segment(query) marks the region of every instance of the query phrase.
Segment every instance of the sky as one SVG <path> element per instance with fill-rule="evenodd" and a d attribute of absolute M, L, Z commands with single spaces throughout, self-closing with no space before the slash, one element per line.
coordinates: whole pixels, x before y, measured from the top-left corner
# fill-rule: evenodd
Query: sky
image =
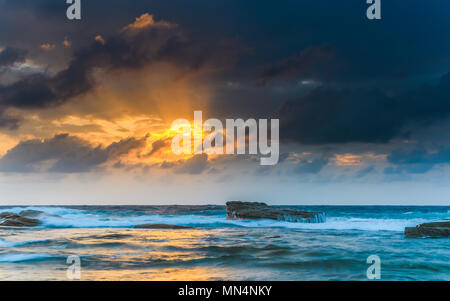
<path fill-rule="evenodd" d="M 85 204 L 224 204 L 227 200 L 261 201 L 271 204 L 412 205 L 450 205 L 450 28 L 450 5 L 448 1 L 391 0 L 382 2 L 382 20 L 368 20 L 366 15 L 367 4 L 362 0 L 316 0 L 276 1 L 206 0 L 134 1 L 112 0 L 82 1 L 81 20 L 67 20 L 64 0 L 0 0 L 0 205 Z M 202 110 L 204 118 L 280 119 L 280 160 L 275 166 L 260 166 L 259 155 L 176 155 L 171 151 L 172 122 L 179 117 L 192 121 L 196 110 Z"/>

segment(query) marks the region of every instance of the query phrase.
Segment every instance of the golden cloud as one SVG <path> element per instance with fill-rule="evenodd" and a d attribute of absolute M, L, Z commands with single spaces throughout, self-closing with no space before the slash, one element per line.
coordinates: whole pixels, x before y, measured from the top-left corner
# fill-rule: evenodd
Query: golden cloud
<path fill-rule="evenodd" d="M 135 19 L 135 22 L 124 27 L 124 30 L 137 30 L 150 27 L 169 28 L 174 27 L 177 25 L 166 21 L 155 21 L 153 15 L 146 13 Z"/>
<path fill-rule="evenodd" d="M 102 44 L 103 46 L 105 43 L 105 41 L 101 35 L 97 35 L 96 37 L 95 35 L 95 39 L 94 37 L 95 41 L 96 41 Z"/>
<path fill-rule="evenodd" d="M 49 51 L 53 50 L 56 46 L 54 44 L 48 43 L 44 43 L 40 45 L 40 48 L 45 51 Z"/>
<path fill-rule="evenodd" d="M 64 39 L 62 45 L 63 43 L 63 46 L 68 48 L 71 47 L 71 42 L 66 38 Z"/>

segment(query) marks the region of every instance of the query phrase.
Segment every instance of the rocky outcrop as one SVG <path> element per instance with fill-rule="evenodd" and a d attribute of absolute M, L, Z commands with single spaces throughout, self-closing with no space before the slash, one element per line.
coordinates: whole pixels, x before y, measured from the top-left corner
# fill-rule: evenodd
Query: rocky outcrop
<path fill-rule="evenodd" d="M 404 233 L 405 237 L 409 238 L 428 237 L 450 237 L 450 221 L 445 221 L 443 222 L 436 222 L 420 224 L 415 227 L 406 227 Z"/>
<path fill-rule="evenodd" d="M 231 201 L 226 203 L 226 211 L 227 219 L 269 219 L 286 221 L 291 222 L 320 223 L 325 221 L 325 217 L 324 213 L 318 212 L 311 212 L 292 209 L 283 208 L 268 206 L 266 203 L 250 202 Z"/>
<path fill-rule="evenodd" d="M 45 213 L 42 211 L 36 210 L 32 210 L 30 209 L 28 210 L 22 210 L 19 214 L 20 216 L 25 217 L 38 217 L 43 215 Z"/>
<path fill-rule="evenodd" d="M 14 213 L 8 212 L 2 212 L 1 214 L 0 212 L 0 217 L 1 219 L 5 219 L 19 217 L 19 215 Z"/>
<path fill-rule="evenodd" d="M 4 212 L 0 213 L 0 219 L 2 219 L 0 222 L 0 226 L 3 227 L 32 227 L 36 226 L 40 223 L 39 220 L 22 216 L 22 215 L 9 212 Z"/>
<path fill-rule="evenodd" d="M 142 225 L 137 225 L 133 228 L 140 229 L 191 229 L 191 227 L 178 225 L 162 224 L 140 224 Z"/>

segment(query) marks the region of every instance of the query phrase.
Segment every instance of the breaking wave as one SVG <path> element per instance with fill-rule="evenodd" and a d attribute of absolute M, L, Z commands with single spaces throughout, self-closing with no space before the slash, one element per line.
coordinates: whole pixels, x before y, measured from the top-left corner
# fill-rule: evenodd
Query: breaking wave
<path fill-rule="evenodd" d="M 53 257 L 52 255 L 46 254 L 35 253 L 29 254 L 30 253 L 26 254 L 12 254 L 0 255 L 0 263 L 13 262 L 23 262 L 36 261 L 45 259 Z"/>
<path fill-rule="evenodd" d="M 429 221 L 441 219 L 448 216 L 448 208 L 439 208 L 435 210 L 425 209 L 398 208 L 394 210 L 381 210 L 377 207 L 361 213 L 356 209 L 351 210 L 347 207 L 340 208 L 336 206 L 307 208 L 305 210 L 326 212 L 327 220 L 322 216 L 318 216 L 314 223 L 306 223 L 272 220 L 227 220 L 224 206 L 117 206 L 91 207 L 87 206 L 69 207 L 58 207 L 54 206 L 42 207 L 1 207 L 0 212 L 11 212 L 18 213 L 23 210 L 38 210 L 44 212 L 39 218 L 41 224 L 36 228 L 131 228 L 139 224 L 157 223 L 189 226 L 196 228 L 279 228 L 314 230 L 353 230 L 376 231 L 403 231 L 405 227 Z M 0 247 L 7 247 L 10 242 L 0 240 Z M 301 209 L 305 209 L 304 205 Z"/>

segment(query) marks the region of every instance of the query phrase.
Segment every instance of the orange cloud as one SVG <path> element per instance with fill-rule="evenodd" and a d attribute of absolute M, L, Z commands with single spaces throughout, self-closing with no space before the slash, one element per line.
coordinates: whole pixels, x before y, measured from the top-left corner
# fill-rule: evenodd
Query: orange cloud
<path fill-rule="evenodd" d="M 96 39 L 94 40 L 102 44 L 103 46 L 105 43 L 105 41 L 101 35 L 97 35 L 94 39 Z"/>
<path fill-rule="evenodd" d="M 372 153 L 368 152 L 370 153 L 358 154 L 353 154 L 349 153 L 345 154 L 336 154 L 334 161 L 337 166 L 360 166 L 364 164 L 365 163 L 371 162 L 379 160 L 384 160 L 386 159 L 386 155 L 382 154 L 376 154 Z"/>
<path fill-rule="evenodd" d="M 41 44 L 40 47 L 41 49 L 45 51 L 49 51 L 53 50 L 56 46 L 53 44 L 47 43 L 43 43 L 45 44 Z"/>
<path fill-rule="evenodd" d="M 63 42 L 63 46 L 68 48 L 71 47 L 71 43 L 66 37 Z"/>
<path fill-rule="evenodd" d="M 126 30 L 137 30 L 149 27 L 159 27 L 159 28 L 163 27 L 168 28 L 176 26 L 177 25 L 166 21 L 155 21 L 153 15 L 151 15 L 147 13 L 146 13 L 144 14 L 143 14 L 139 17 L 137 17 L 134 23 L 128 25 L 123 29 Z"/>

